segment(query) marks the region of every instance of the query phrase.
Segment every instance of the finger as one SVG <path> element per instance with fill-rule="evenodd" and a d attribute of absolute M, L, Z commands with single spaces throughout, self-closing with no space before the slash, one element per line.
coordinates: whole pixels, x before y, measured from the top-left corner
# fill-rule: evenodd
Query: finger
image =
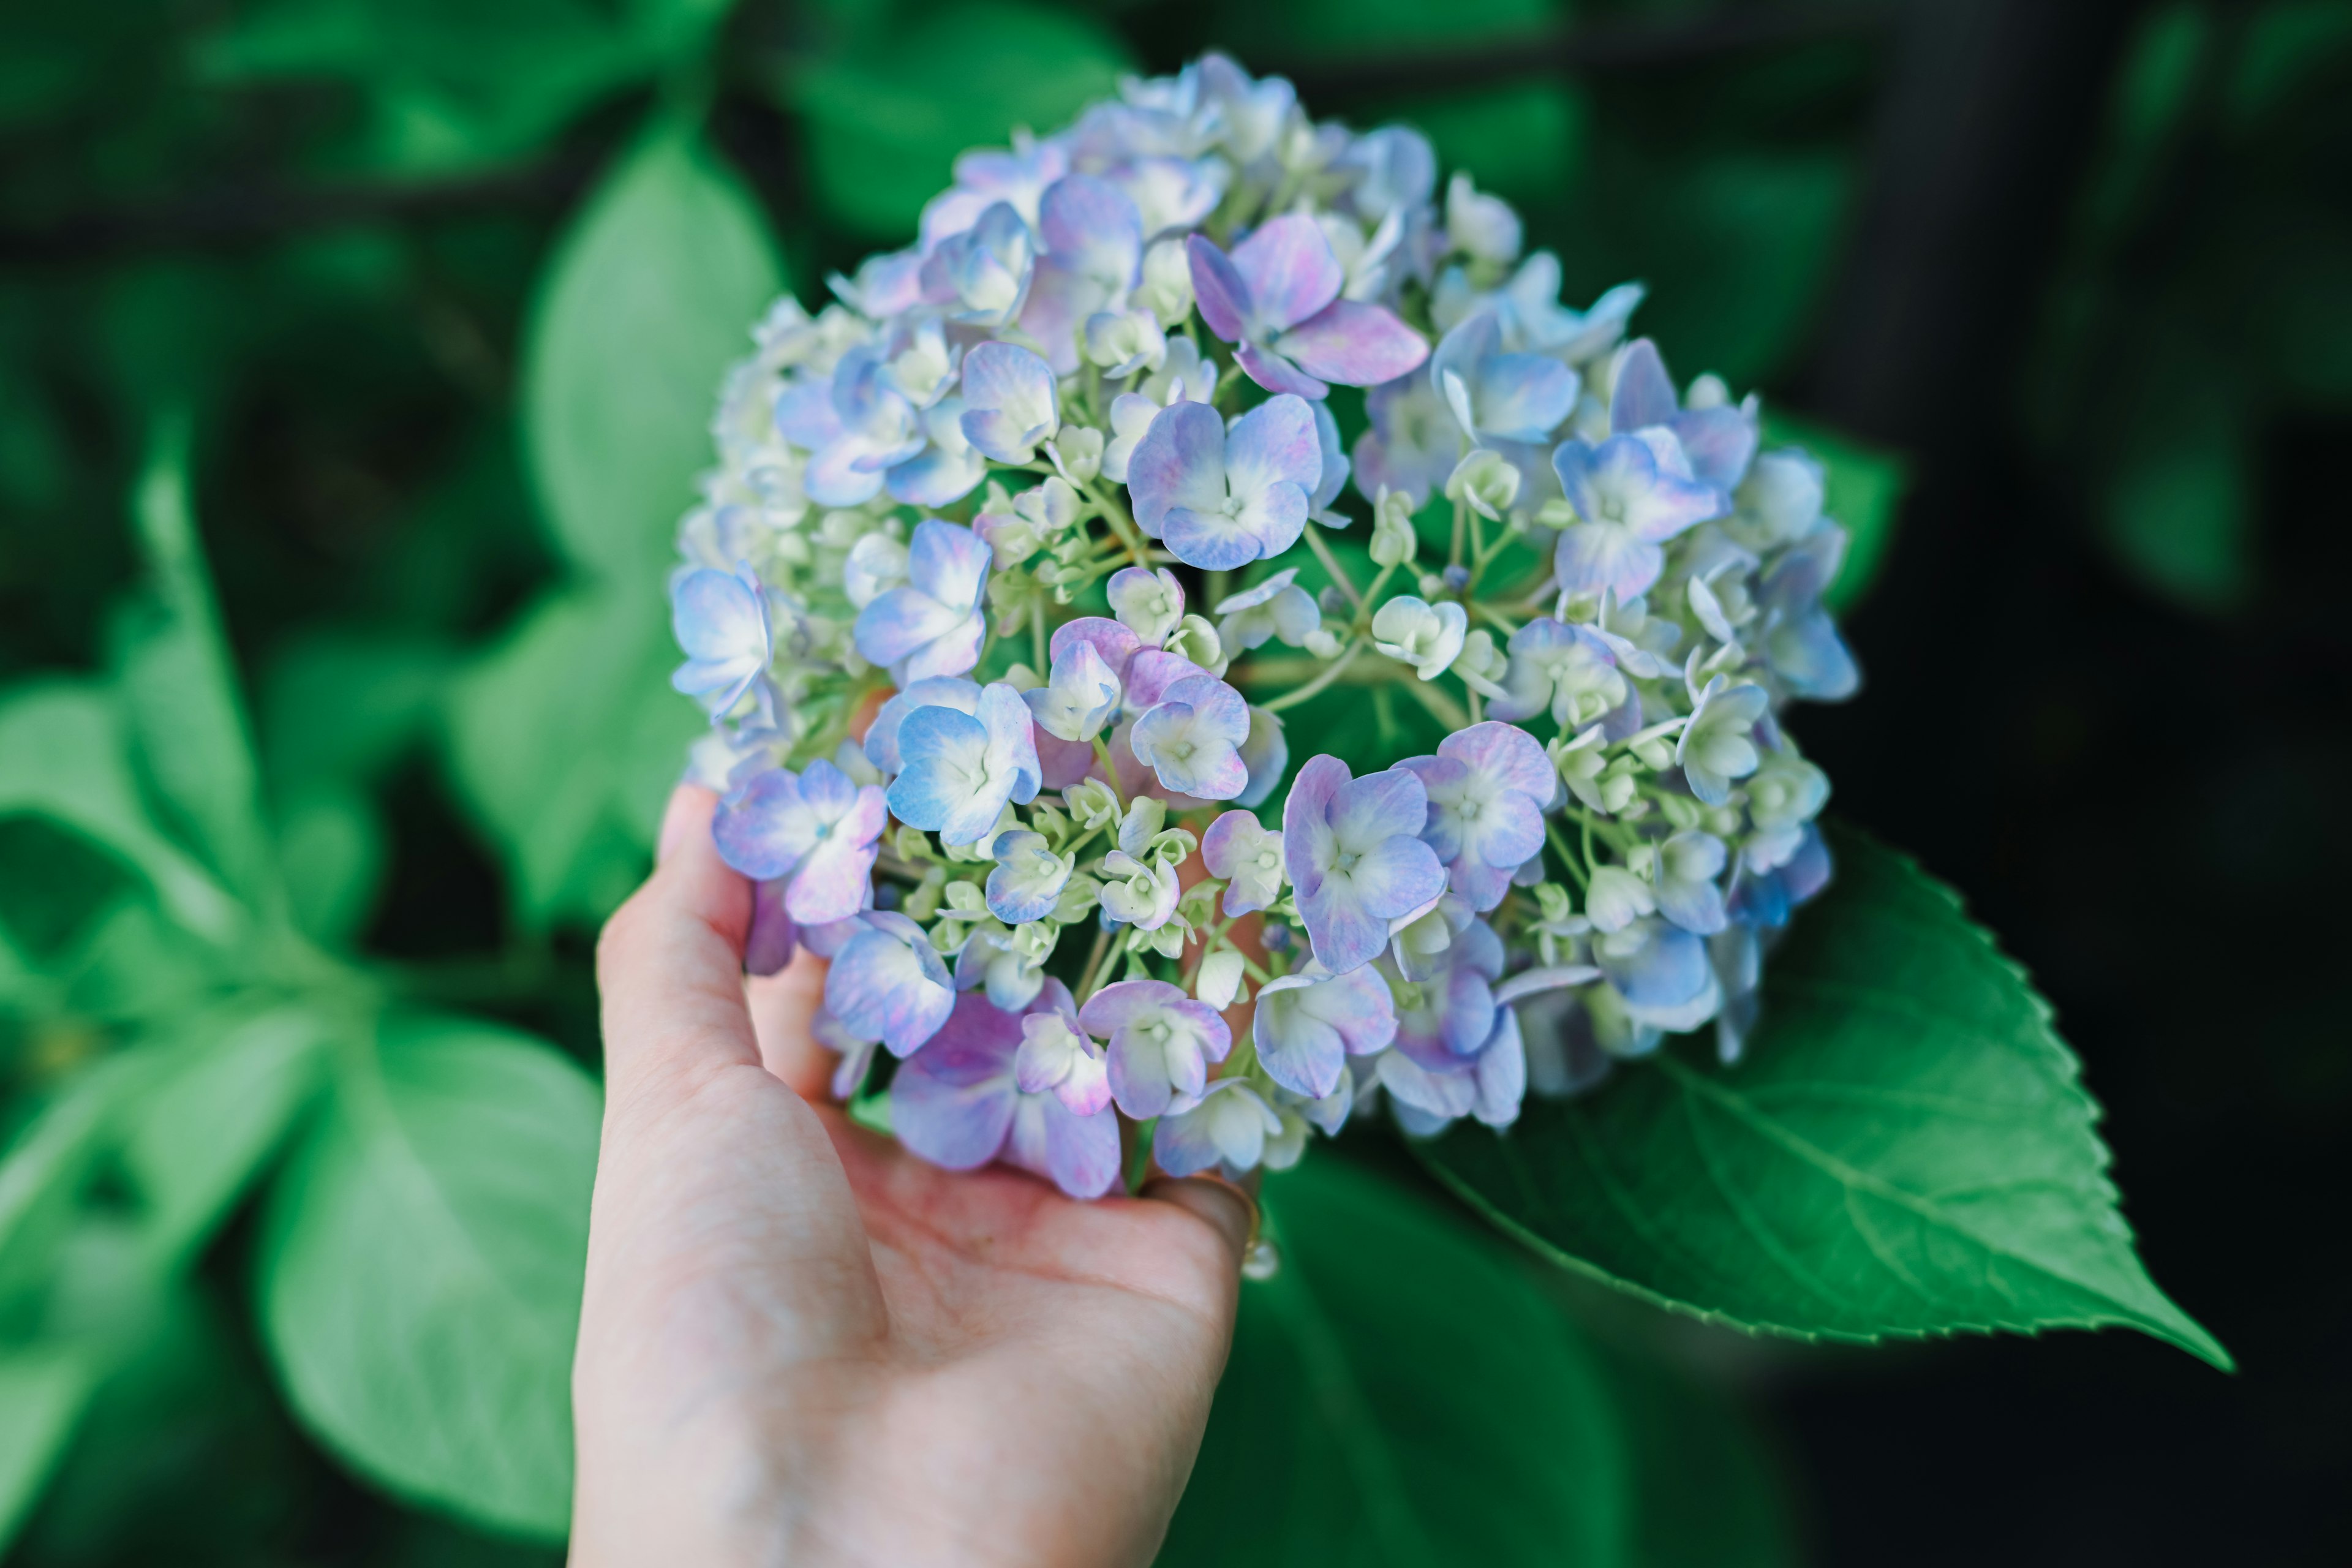
<path fill-rule="evenodd" d="M 1255 1205 L 1239 1188 L 1221 1180 L 1196 1176 L 1182 1178 L 1160 1177 L 1146 1184 L 1140 1191 L 1144 1198 L 1173 1204 L 1202 1220 L 1226 1246 L 1234 1271 L 1239 1272 L 1254 1237 L 1256 1224 Z"/>
<path fill-rule="evenodd" d="M 750 977 L 746 989 L 760 1054 L 769 1071 L 809 1100 L 829 1098 L 831 1077 L 837 1057 L 816 1042 L 812 1030 L 829 965 L 804 948 L 777 974 Z"/>
<path fill-rule="evenodd" d="M 597 966 L 602 1002 L 608 1089 L 615 1100 L 683 1092 L 703 1069 L 761 1059 L 741 980 L 741 955 L 751 917 L 751 885 L 720 860 L 709 830 L 717 798 L 708 790 L 682 785 L 672 795 L 661 831 L 662 858 L 654 874 L 608 921 L 598 943 Z"/>

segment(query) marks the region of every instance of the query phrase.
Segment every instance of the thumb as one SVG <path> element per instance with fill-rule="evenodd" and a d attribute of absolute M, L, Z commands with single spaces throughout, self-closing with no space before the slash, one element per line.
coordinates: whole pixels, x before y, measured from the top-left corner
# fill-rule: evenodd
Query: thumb
<path fill-rule="evenodd" d="M 711 1068 L 761 1059 L 745 999 L 740 963 L 751 913 L 751 886 L 719 858 L 709 831 L 717 797 L 707 789 L 682 784 L 670 798 L 660 834 L 660 860 L 655 872 L 606 923 L 597 948 L 608 1091 L 616 1103 L 682 1094 Z"/>

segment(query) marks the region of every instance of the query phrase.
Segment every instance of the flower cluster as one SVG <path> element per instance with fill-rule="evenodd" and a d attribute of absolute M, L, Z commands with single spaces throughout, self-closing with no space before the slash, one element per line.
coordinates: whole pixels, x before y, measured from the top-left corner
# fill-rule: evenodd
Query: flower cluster
<path fill-rule="evenodd" d="M 1121 1184 L 1121 1117 L 1169 1173 L 1278 1167 L 1378 1103 L 1419 1136 L 1465 1118 L 1507 1128 L 1528 1092 L 1574 1093 L 1672 1033 L 1712 1024 L 1728 1060 L 1755 1022 L 1764 950 L 1831 871 L 1815 820 L 1829 786 L 1778 721 L 1787 701 L 1849 696 L 1858 672 L 1823 603 L 1846 537 L 1823 512 L 1823 469 L 1799 449 L 1763 450 L 1758 405 L 1708 375 L 1677 387 L 1653 342 L 1625 340 L 1638 286 L 1565 308 L 1557 258 L 1523 250 L 1517 217 L 1402 127 L 1360 134 L 1306 116 L 1289 87 L 1210 55 L 1173 78 L 1132 81 L 1058 134 L 964 155 L 908 249 L 868 258 L 815 316 L 782 300 L 723 389 L 704 502 L 685 520 L 672 591 L 682 690 L 712 716 L 692 773 L 721 793 L 717 847 L 758 889 L 748 967 L 772 973 L 803 945 L 830 961 L 818 1033 L 843 1054 L 835 1090 L 872 1107 L 916 1154 L 952 1169 L 1010 1161 L 1086 1197 Z M 1283 714 L 1324 695 L 1434 721 L 1428 755 L 1299 758 Z"/>

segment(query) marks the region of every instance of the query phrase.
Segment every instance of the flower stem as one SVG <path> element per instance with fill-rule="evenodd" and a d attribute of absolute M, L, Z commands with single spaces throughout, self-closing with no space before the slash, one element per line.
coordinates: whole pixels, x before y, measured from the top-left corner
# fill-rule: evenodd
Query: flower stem
<path fill-rule="evenodd" d="M 1260 706 L 1264 711 L 1277 712 L 1309 700 L 1334 682 L 1360 652 L 1365 645 L 1360 638 L 1352 641 L 1324 671 L 1307 683 Z"/>
<path fill-rule="evenodd" d="M 1564 869 L 1576 882 L 1580 891 L 1589 890 L 1590 877 L 1583 865 L 1580 864 L 1572 847 L 1556 823 L 1547 823 L 1547 836 Z"/>
<path fill-rule="evenodd" d="M 1320 537 L 1320 530 L 1310 521 L 1304 530 L 1305 540 L 1331 579 L 1355 605 L 1360 615 L 1366 607 L 1366 599 Z"/>
<path fill-rule="evenodd" d="M 1076 996 L 1081 1006 L 1097 990 L 1099 974 L 1109 949 L 1111 933 L 1110 927 L 1098 925 L 1097 934 L 1088 955 Z"/>

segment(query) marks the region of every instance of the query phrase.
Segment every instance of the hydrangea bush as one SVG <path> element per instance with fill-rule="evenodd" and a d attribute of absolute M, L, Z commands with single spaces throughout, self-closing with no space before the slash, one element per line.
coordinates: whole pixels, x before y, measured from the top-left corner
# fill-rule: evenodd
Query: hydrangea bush
<path fill-rule="evenodd" d="M 691 772 L 724 796 L 713 826 L 720 854 L 758 885 L 748 967 L 771 973 L 803 946 L 831 960 L 818 1033 L 841 1057 L 835 1091 L 865 1098 L 888 1058 L 887 1123 L 910 1151 L 950 1169 L 1009 1161 L 1088 1198 L 1121 1184 L 1123 1117 L 1171 1174 L 1287 1166 L 1310 1136 L 1381 1110 L 1419 1136 L 1466 1118 L 1507 1130 L 1528 1093 L 1575 1094 L 1669 1035 L 1710 1026 L 1725 1062 L 1741 1055 L 1772 939 L 1832 874 L 1816 818 L 1830 785 L 1781 721 L 1790 702 L 1852 695 L 1857 668 L 1822 603 L 1846 544 L 1807 454 L 1763 447 L 1757 404 L 1707 374 L 1678 386 L 1653 342 L 1629 336 L 1639 285 L 1566 306 L 1555 256 L 1524 252 L 1518 216 L 1401 126 L 1360 133 L 1307 117 L 1289 86 L 1212 54 L 1173 77 L 1133 81 L 1057 134 L 963 155 L 909 248 L 868 258 L 817 315 L 780 300 L 722 391 L 717 466 L 684 526 L 672 594 L 682 690 L 711 713 Z M 1285 715 L 1338 684 L 1388 689 L 1443 723 L 1433 754 L 1332 756 L 1286 727 Z M 1345 441 L 1332 389 L 1360 387 L 1366 428 Z"/>

